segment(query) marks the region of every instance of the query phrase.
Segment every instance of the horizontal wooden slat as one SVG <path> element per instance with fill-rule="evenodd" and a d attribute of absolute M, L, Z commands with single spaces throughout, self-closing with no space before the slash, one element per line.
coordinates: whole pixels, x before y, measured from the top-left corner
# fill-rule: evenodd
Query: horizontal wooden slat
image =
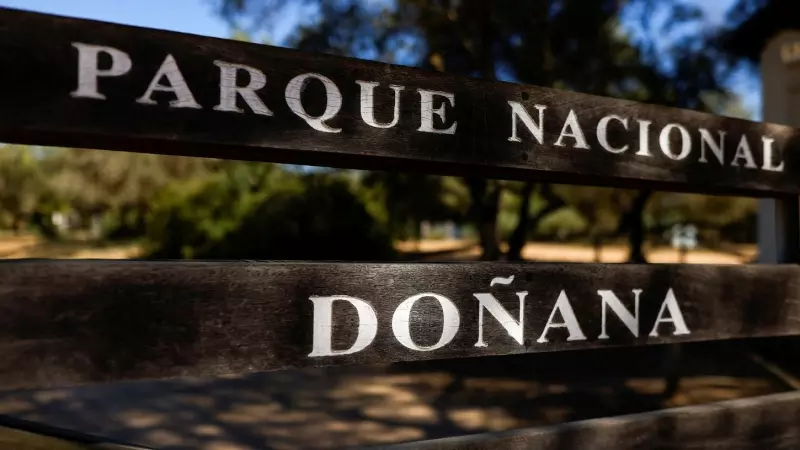
<path fill-rule="evenodd" d="M 0 385 L 4 388 L 37 387 L 125 379 L 237 373 L 294 367 L 421 360 L 765 336 L 800 334 L 800 268 L 793 266 L 734 266 L 465 263 L 429 264 L 86 261 L 22 261 L 0 262 Z M 362 300 L 335 300 L 327 310 L 325 297 L 346 296 Z M 518 329 L 521 297 L 524 301 L 521 325 Z M 350 354 L 330 355 L 352 349 Z M 635 306 L 638 291 L 639 313 Z"/>
<path fill-rule="evenodd" d="M 711 404 L 663 410 L 656 412 L 583 421 L 556 426 L 466 436 L 371 448 L 430 450 L 478 450 L 482 449 L 503 450 L 535 449 L 540 450 L 572 449 L 591 450 L 690 449 L 756 450 L 769 449 L 800 449 L 800 392 L 789 392 L 760 397 L 728 401 Z"/>
<path fill-rule="evenodd" d="M 414 170 L 445 174 L 546 180 L 564 183 L 611 184 L 633 187 L 757 194 L 800 193 L 800 152 L 797 131 L 788 127 L 757 123 L 689 111 L 537 87 L 476 80 L 408 68 L 226 40 L 2 9 L 0 18 L 0 88 L 0 141 L 296 163 L 341 167 Z M 701 143 L 702 128 L 711 142 Z M 302 114 L 326 119 L 307 121 Z M 327 91 L 319 74 L 331 82 Z M 374 92 L 374 102 L 361 92 Z M 395 116 L 395 91 L 400 99 Z M 236 86 L 253 89 L 237 91 Z"/>
<path fill-rule="evenodd" d="M 29 421 L 6 415 L 1 415 L 0 420 L 0 448 L 18 450 L 153 450 L 148 447 L 136 446 L 75 431 L 52 426 L 47 424 Z"/>

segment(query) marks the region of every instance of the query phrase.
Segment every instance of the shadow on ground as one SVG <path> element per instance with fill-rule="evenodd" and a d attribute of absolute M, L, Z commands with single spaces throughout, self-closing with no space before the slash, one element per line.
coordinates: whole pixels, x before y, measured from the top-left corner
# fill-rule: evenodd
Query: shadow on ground
<path fill-rule="evenodd" d="M 77 387 L 70 389 L 8 392 L 0 393 L 0 413 L 158 448 L 212 450 L 322 448 L 334 448 L 402 442 L 550 424 L 692 404 L 698 404 L 783 391 L 787 388 L 746 357 L 749 344 L 725 342 L 686 345 L 681 362 L 682 381 L 672 399 L 664 399 L 664 353 L 668 346 L 484 358 L 363 367 L 359 366 L 274 372 L 226 378 L 151 381 Z"/>

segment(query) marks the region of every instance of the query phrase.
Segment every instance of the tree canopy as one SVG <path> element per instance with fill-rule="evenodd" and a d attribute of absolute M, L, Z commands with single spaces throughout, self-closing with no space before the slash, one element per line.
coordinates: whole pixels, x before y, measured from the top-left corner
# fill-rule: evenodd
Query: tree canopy
<path fill-rule="evenodd" d="M 589 2 L 583 0 L 493 1 L 489 2 L 445 0 L 403 0 L 380 2 L 349 0 L 331 2 L 319 0 L 216 0 L 217 11 L 237 28 L 253 33 L 268 30 L 294 10 L 305 12 L 282 44 L 304 50 L 365 58 L 482 78 L 513 81 L 706 111 L 714 111 L 731 101 L 722 85 L 715 59 L 718 54 L 708 48 L 713 36 L 704 30 L 702 11 L 693 4 L 678 0 L 604 0 Z M 514 184 L 476 178 L 463 180 L 471 201 L 466 213 L 479 233 L 485 259 L 497 259 L 501 256 L 497 219 L 505 199 L 519 197 L 517 226 L 510 234 L 508 259 L 520 259 L 520 250 L 530 233 L 550 214 L 559 211 L 566 203 L 563 194 L 571 189 L 564 187 L 556 190 L 532 180 L 517 188 Z M 650 194 L 620 191 L 615 206 L 635 209 L 618 213 L 615 230 L 641 236 L 642 216 Z M 592 222 L 608 215 L 587 213 L 596 191 L 574 188 L 567 195 Z M 636 21 L 648 32 L 635 37 L 624 27 L 623 20 Z M 674 29 L 692 27 L 695 32 L 674 37 L 670 34 Z M 402 178 L 386 174 L 380 176 L 388 186 Z M 638 259 L 641 251 L 632 249 L 632 259 Z M 640 238 L 632 240 L 633 247 L 641 246 Z M 659 16 L 667 17 L 657 24 L 652 18 Z M 600 229 L 592 223 L 590 234 Z"/>

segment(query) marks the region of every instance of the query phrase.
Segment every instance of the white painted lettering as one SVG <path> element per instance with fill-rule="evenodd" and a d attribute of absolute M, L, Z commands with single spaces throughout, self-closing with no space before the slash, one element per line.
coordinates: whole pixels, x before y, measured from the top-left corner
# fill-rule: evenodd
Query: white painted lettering
<path fill-rule="evenodd" d="M 604 116 L 598 123 L 597 128 L 597 137 L 600 144 L 606 151 L 617 154 L 626 152 L 630 146 L 627 144 L 621 147 L 614 147 L 609 144 L 608 139 L 608 125 L 611 120 L 615 120 L 621 123 L 624 129 L 628 130 L 628 118 L 624 118 L 617 115 Z"/>
<path fill-rule="evenodd" d="M 777 166 L 773 165 L 773 147 L 774 139 L 766 137 L 762 137 L 763 149 L 763 162 L 762 169 L 768 171 L 783 172 L 784 168 L 784 162 L 782 159 Z"/>
<path fill-rule="evenodd" d="M 117 77 L 127 74 L 133 65 L 129 55 L 113 47 L 95 45 L 73 42 L 72 46 L 78 49 L 78 85 L 76 90 L 70 93 L 71 96 L 76 97 L 99 99 L 106 99 L 106 96 L 98 91 L 98 77 Z M 99 56 L 100 52 L 109 55 L 111 59 L 111 66 L 107 69 L 99 69 Z"/>
<path fill-rule="evenodd" d="M 561 328 L 566 327 L 569 332 L 569 336 L 566 341 L 582 340 L 586 340 L 586 337 L 582 331 L 575 315 L 574 311 L 564 290 L 562 290 L 552 310 L 547 323 L 541 335 L 537 341 L 539 343 L 548 343 L 547 334 L 550 328 Z M 556 312 L 559 312 L 564 321 L 561 323 L 553 323 Z"/>
<path fill-rule="evenodd" d="M 376 313 L 372 306 L 366 301 L 358 298 L 341 295 L 323 297 L 313 296 L 309 298 L 314 303 L 313 322 L 312 351 L 308 357 L 333 356 L 351 354 L 362 350 L 372 343 L 377 333 L 378 322 Z M 333 311 L 332 305 L 334 301 L 344 301 L 349 303 L 357 310 L 359 325 L 356 339 L 350 348 L 342 350 L 332 350 Z"/>
<path fill-rule="evenodd" d="M 639 127 L 639 149 L 636 153 L 637 156 L 653 156 L 649 151 L 649 128 L 652 122 L 647 120 L 637 120 Z"/>
<path fill-rule="evenodd" d="M 708 163 L 707 154 L 707 148 L 709 148 L 721 165 L 724 164 L 724 140 L 726 133 L 725 131 L 718 131 L 719 140 L 718 142 L 714 140 L 711 134 L 707 129 L 699 128 L 701 139 L 700 154 L 699 161 L 703 163 Z"/>
<path fill-rule="evenodd" d="M 737 147 L 737 149 L 733 159 L 730 165 L 739 167 L 739 159 L 745 159 L 745 168 L 758 169 L 756 164 L 751 150 L 750 145 L 745 135 L 742 135 L 741 139 Z"/>
<path fill-rule="evenodd" d="M 688 130 L 680 124 L 672 123 L 665 126 L 662 130 L 659 137 L 659 141 L 662 152 L 669 158 L 673 160 L 682 160 L 691 152 L 691 139 Z M 670 136 L 670 132 L 674 129 L 678 129 L 681 136 L 681 151 L 677 154 L 674 153 L 671 145 Z"/>
<path fill-rule="evenodd" d="M 519 320 L 515 320 L 511 315 L 494 296 L 489 293 L 478 293 L 472 294 L 478 299 L 479 303 L 478 309 L 479 313 L 478 318 L 478 340 L 474 347 L 487 347 L 483 337 L 484 308 L 491 313 L 491 314 L 500 324 L 506 331 L 519 345 L 523 345 L 524 331 L 524 309 L 525 299 L 528 293 L 527 291 L 515 292 L 519 300 Z"/>
<path fill-rule="evenodd" d="M 449 128 L 445 129 L 434 128 L 433 115 L 437 115 L 445 123 L 445 104 L 444 100 L 439 108 L 433 109 L 434 96 L 439 96 L 444 97 L 448 100 L 451 107 L 454 107 L 455 100 L 454 94 L 440 91 L 435 91 L 418 89 L 421 103 L 421 124 L 417 131 L 424 132 L 444 134 L 455 134 L 457 125 L 455 121 Z"/>
<path fill-rule="evenodd" d="M 598 295 L 600 295 L 602 302 L 601 329 L 601 333 L 597 339 L 608 339 L 607 328 L 607 307 L 610 306 L 612 310 L 635 337 L 638 337 L 639 331 L 639 297 L 642 291 L 641 289 L 633 289 L 634 297 L 634 312 L 632 315 L 629 311 L 621 302 L 611 290 L 598 290 Z"/>
<path fill-rule="evenodd" d="M 539 119 L 538 123 L 534 122 L 526 109 L 520 103 L 512 101 L 508 101 L 508 103 L 511 107 L 511 123 L 511 137 L 508 138 L 508 141 L 517 142 L 521 142 L 521 140 L 517 134 L 517 119 L 520 119 L 527 129 L 534 137 L 539 144 L 543 144 L 543 123 L 544 111 L 547 107 L 543 105 L 534 104 L 534 108 L 538 111 Z"/>
<path fill-rule="evenodd" d="M 243 109 L 236 106 L 237 94 L 241 97 L 254 113 L 267 116 L 272 116 L 273 114 L 265 105 L 255 92 L 263 88 L 266 84 L 266 77 L 263 72 L 249 66 L 225 62 L 217 60 L 213 63 L 220 68 L 220 103 L 212 109 L 220 111 L 244 113 Z M 241 70 L 248 72 L 250 80 L 246 86 L 237 86 L 237 73 Z"/>
<path fill-rule="evenodd" d="M 341 128 L 334 128 L 325 123 L 336 115 L 342 107 L 342 96 L 340 91 L 333 81 L 322 75 L 314 73 L 306 73 L 295 77 L 290 80 L 285 89 L 285 100 L 291 111 L 304 120 L 314 129 L 319 131 L 331 133 L 338 133 L 342 131 Z M 322 82 L 326 90 L 326 107 L 322 115 L 316 117 L 308 114 L 302 104 L 301 100 L 301 96 L 308 82 L 314 79 Z"/>
<path fill-rule="evenodd" d="M 556 146 L 564 146 L 562 141 L 564 137 L 569 137 L 575 139 L 575 143 L 574 148 L 589 149 L 589 147 L 587 143 L 583 132 L 581 128 L 574 110 L 571 109 L 565 121 L 558 139 L 555 143 Z"/>
<path fill-rule="evenodd" d="M 410 349 L 418 351 L 430 351 L 438 349 L 448 344 L 455 337 L 460 325 L 460 317 L 458 309 L 452 301 L 441 295 L 433 293 L 421 293 L 408 298 L 401 303 L 394 312 L 392 319 L 392 329 L 395 337 L 401 344 Z M 417 301 L 425 297 L 432 297 L 438 301 L 442 309 L 443 318 L 442 323 L 443 325 L 442 334 L 439 340 L 436 344 L 429 346 L 419 346 L 415 344 L 410 335 L 410 319 L 412 308 Z"/>
<path fill-rule="evenodd" d="M 675 330 L 673 335 L 679 335 L 690 334 L 679 306 L 676 298 L 672 289 L 670 288 L 667 293 L 665 299 L 662 304 L 652 330 L 649 335 L 651 337 L 659 337 L 658 328 L 660 323 L 665 323 L 669 322 L 674 324 Z M 669 312 L 669 317 L 664 318 L 664 313 L 667 309 Z"/>
<path fill-rule="evenodd" d="M 394 109 L 392 121 L 388 123 L 378 123 L 374 116 L 375 107 L 374 104 L 374 89 L 380 84 L 377 82 L 372 82 L 357 80 L 356 83 L 361 87 L 360 106 L 361 117 L 364 122 L 373 127 L 380 128 L 390 128 L 394 126 L 398 123 L 400 115 L 400 93 L 405 87 L 398 85 L 388 85 L 394 92 Z"/>
<path fill-rule="evenodd" d="M 173 56 L 169 53 L 156 73 L 143 96 L 136 100 L 140 104 L 154 105 L 158 103 L 150 97 L 155 92 L 170 92 L 177 96 L 175 100 L 170 101 L 169 106 L 175 108 L 189 108 L 200 109 L 201 107 L 195 100 Z M 162 78 L 165 77 L 169 84 L 165 85 L 160 84 Z"/>

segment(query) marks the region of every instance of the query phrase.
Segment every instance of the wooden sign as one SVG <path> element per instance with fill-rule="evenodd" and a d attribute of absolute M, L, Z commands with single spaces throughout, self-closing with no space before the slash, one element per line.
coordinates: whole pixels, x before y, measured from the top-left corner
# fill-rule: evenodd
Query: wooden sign
<path fill-rule="evenodd" d="M 800 268 L 793 266 L 738 266 L 550 264 L 394 264 L 72 261 L 11 261 L 0 263 L 0 387 L 17 388 L 136 378 L 237 373 L 294 367 L 452 358 L 793 334 L 800 332 Z"/>
<path fill-rule="evenodd" d="M 800 192 L 800 156 L 797 132 L 791 128 L 545 88 L 477 80 L 345 58 L 306 54 L 280 48 L 3 9 L 0 13 L 0 90 L 0 140 L 15 142 L 364 168 L 412 170 L 449 174 L 549 180 L 564 183 L 599 183 L 626 186 L 757 194 Z"/>

